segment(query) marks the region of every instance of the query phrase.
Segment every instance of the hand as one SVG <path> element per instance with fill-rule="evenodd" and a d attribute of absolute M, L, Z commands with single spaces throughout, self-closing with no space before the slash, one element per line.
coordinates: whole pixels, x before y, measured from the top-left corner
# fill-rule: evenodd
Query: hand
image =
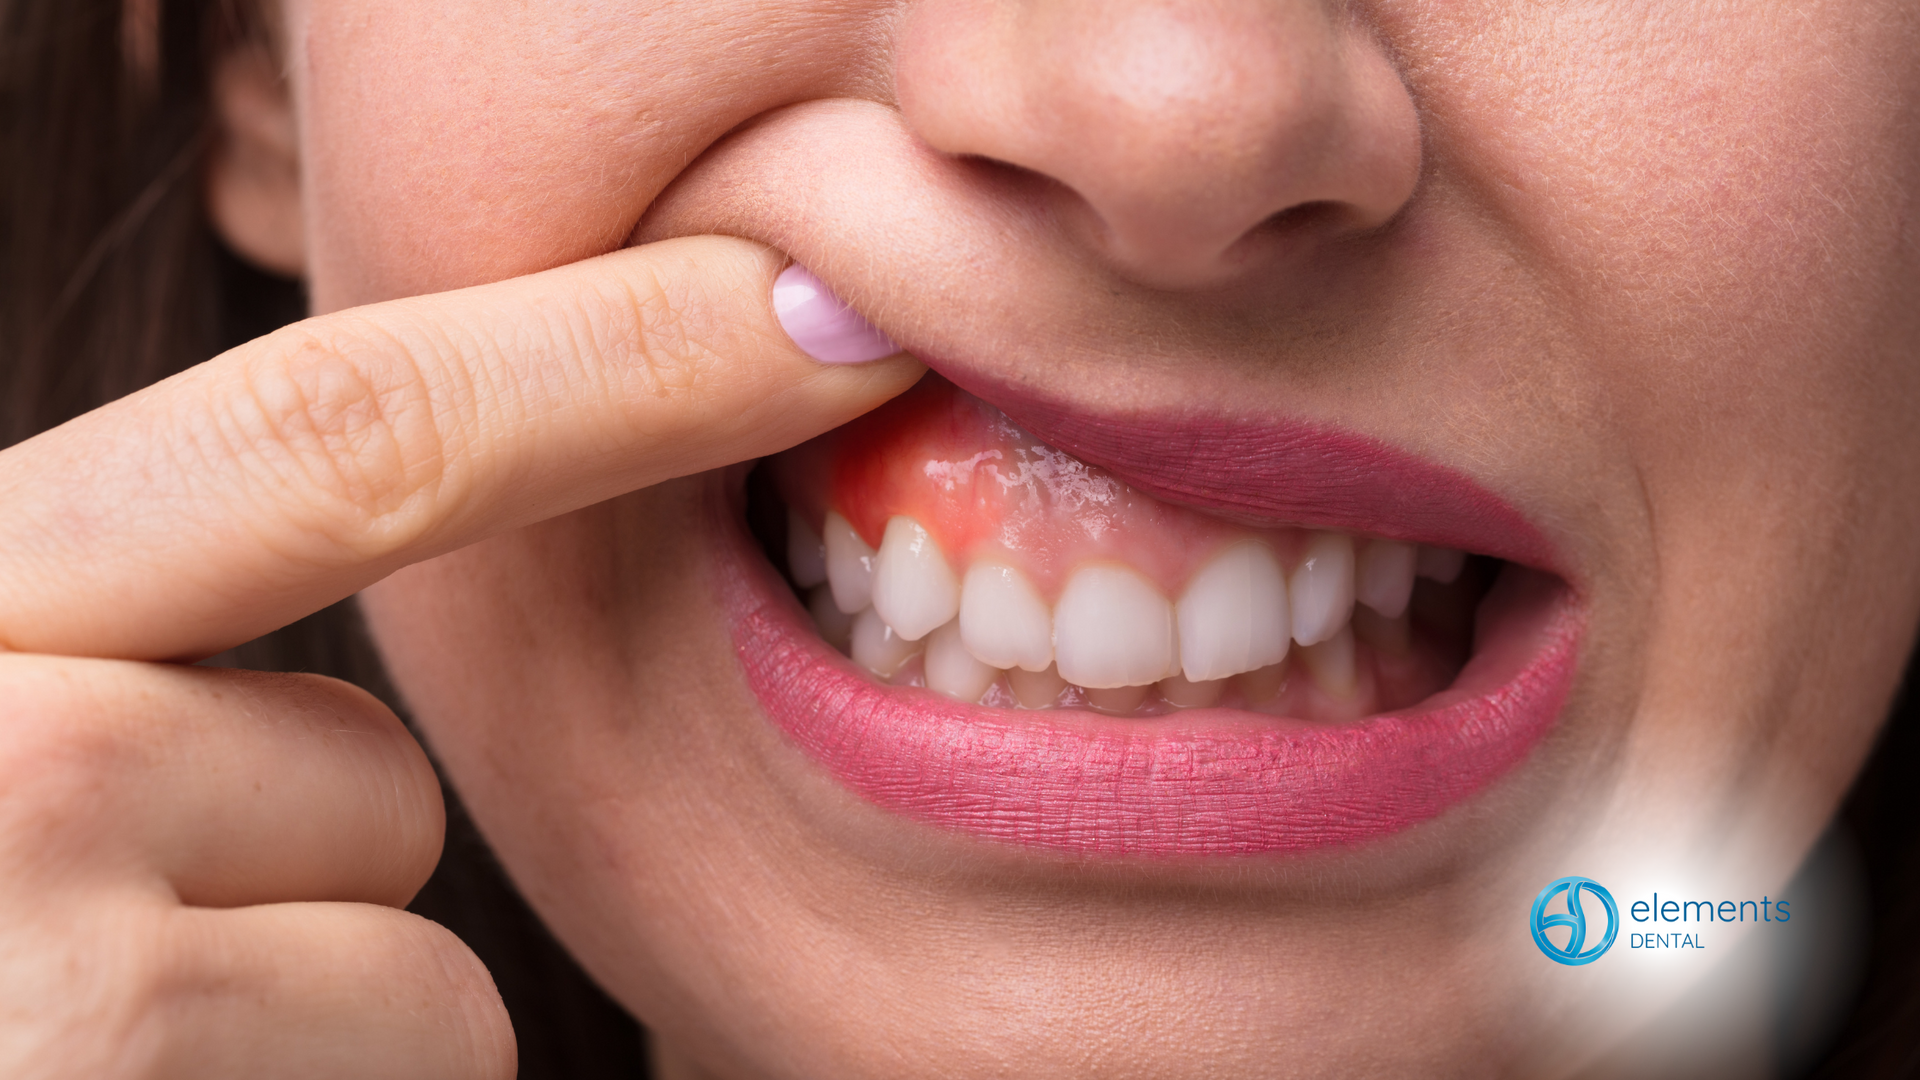
<path fill-rule="evenodd" d="M 921 369 L 905 356 L 847 368 L 812 362 L 778 329 L 767 297 L 780 257 L 747 241 L 702 236 L 653 244 L 509 282 L 341 312 L 291 326 L 0 453 L 0 972 L 0 1074 L 12 1077 L 512 1077 L 513 1036 L 490 979 L 475 957 L 445 929 L 399 910 L 427 878 L 440 853 L 444 810 L 426 757 L 391 712 L 360 690 L 327 678 L 183 667 L 341 599 L 404 565 L 656 482 L 775 452 L 852 418 L 912 384 Z"/>

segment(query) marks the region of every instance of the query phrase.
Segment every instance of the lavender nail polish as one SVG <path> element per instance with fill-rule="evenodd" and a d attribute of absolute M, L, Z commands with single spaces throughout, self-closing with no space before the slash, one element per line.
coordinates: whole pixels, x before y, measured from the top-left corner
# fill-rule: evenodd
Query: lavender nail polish
<path fill-rule="evenodd" d="M 817 361 L 832 364 L 851 364 L 874 360 L 900 352 L 899 347 L 864 318 L 841 301 L 822 281 L 796 262 L 778 276 L 771 292 L 778 322 L 800 348 Z"/>

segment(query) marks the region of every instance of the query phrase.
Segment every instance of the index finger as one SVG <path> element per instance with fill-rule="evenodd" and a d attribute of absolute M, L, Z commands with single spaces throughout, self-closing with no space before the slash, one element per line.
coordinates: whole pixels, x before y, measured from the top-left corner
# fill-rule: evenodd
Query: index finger
<path fill-rule="evenodd" d="M 904 355 L 864 365 L 826 366 L 805 356 L 780 328 L 768 298 L 783 258 L 759 244 L 723 237 L 693 237 L 651 244 L 511 281 L 340 312 L 287 327 L 0 453 L 0 649 L 149 660 L 209 656 L 345 597 L 409 563 L 664 480 L 779 451 L 862 413 L 911 385 L 923 369 Z"/>

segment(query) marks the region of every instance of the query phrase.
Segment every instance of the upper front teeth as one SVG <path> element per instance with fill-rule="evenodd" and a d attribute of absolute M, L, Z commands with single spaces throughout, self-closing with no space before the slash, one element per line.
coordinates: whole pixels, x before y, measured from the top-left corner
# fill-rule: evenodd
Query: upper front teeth
<path fill-rule="evenodd" d="M 946 558 L 927 530 L 908 516 L 895 516 L 887 522 L 882 544 L 872 564 L 871 595 L 874 610 L 906 640 L 915 641 L 954 618 L 960 606 L 959 587 Z"/>
<path fill-rule="evenodd" d="M 890 518 L 876 552 L 839 513 L 828 512 L 818 541 L 799 519 L 790 522 L 790 572 L 803 587 L 823 573 L 827 586 L 814 594 L 815 620 L 834 623 L 834 636 L 848 641 L 854 660 L 887 677 L 921 654 L 928 687 L 965 700 L 979 700 L 1006 670 L 1015 699 L 1031 708 L 1051 701 L 1071 682 L 1098 708 L 1127 711 L 1118 691 L 1164 683 L 1163 694 L 1172 704 L 1205 704 L 1217 698 L 1224 679 L 1250 672 L 1277 672 L 1292 643 L 1307 647 L 1308 669 L 1328 693 L 1351 694 L 1355 676 L 1350 622 L 1356 600 L 1391 621 L 1404 617 L 1415 575 L 1456 578 L 1465 555 L 1373 539 L 1356 551 L 1353 539 L 1336 533 L 1313 533 L 1290 576 L 1272 546 L 1258 537 L 1233 541 L 1193 573 L 1176 603 L 1133 567 L 1102 560 L 1073 569 L 1051 607 L 1025 573 L 998 557 L 976 560 L 960 578 L 927 528 L 905 514 Z M 850 629 L 825 610 L 829 590 L 833 607 L 853 615 Z"/>
<path fill-rule="evenodd" d="M 1054 618 L 1054 649 L 1060 676 L 1089 690 L 1148 685 L 1178 671 L 1173 610 L 1155 586 L 1130 569 L 1096 564 L 1076 571 L 1069 579 L 1056 606 Z"/>
<path fill-rule="evenodd" d="M 961 590 L 959 626 L 962 639 L 972 655 L 997 668 L 1042 672 L 1054 661 L 1053 616 L 1046 602 L 1018 569 L 992 562 L 977 562 L 968 569 Z"/>
<path fill-rule="evenodd" d="M 1280 662 L 1287 654 L 1292 629 L 1285 575 L 1270 547 L 1248 540 L 1231 546 L 1195 575 L 1176 607 L 1182 672 L 1188 681 L 1196 683 L 1224 678 Z"/>

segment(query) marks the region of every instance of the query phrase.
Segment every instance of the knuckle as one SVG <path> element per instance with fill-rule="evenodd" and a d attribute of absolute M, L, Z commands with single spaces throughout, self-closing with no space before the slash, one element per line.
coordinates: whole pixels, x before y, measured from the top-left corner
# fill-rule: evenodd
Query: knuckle
<path fill-rule="evenodd" d="M 687 284 L 666 279 L 657 268 L 649 265 L 637 274 L 622 276 L 623 291 L 617 298 L 603 335 L 611 348 L 631 355 L 638 361 L 630 369 L 640 384 L 636 389 L 649 397 L 668 399 L 696 398 L 707 386 L 717 358 L 709 343 L 710 335 L 693 314 L 707 307 L 686 294 Z"/>
<path fill-rule="evenodd" d="M 406 543 L 431 521 L 431 509 L 447 480 L 449 460 L 434 385 L 415 357 L 420 345 L 370 321 L 343 317 L 320 329 L 301 324 L 272 337 L 275 348 L 260 350 L 242 367 L 244 386 L 232 396 L 220 423 L 225 453 L 240 460 L 250 481 L 248 494 L 278 509 L 293 527 L 295 544 L 317 543 L 316 557 L 362 559 Z"/>
<path fill-rule="evenodd" d="M 8 951 L 8 978 L 0 988 L 0 1075 L 49 1080 L 84 1077 L 106 1080 L 142 1080 L 160 1074 L 159 1059 L 176 976 L 158 940 L 164 935 L 145 905 L 109 902 L 64 909 L 61 916 L 33 924 L 31 941 L 19 940 Z M 30 928 L 13 925 L 9 936 L 17 937 Z"/>
<path fill-rule="evenodd" d="M 0 662 L 0 790 L 7 794 L 0 801 L 0 844 L 12 848 L 35 837 L 45 838 L 94 815 L 111 802 L 115 779 L 139 752 L 133 744 L 115 737 L 83 675 L 72 663 L 13 655 Z"/>

